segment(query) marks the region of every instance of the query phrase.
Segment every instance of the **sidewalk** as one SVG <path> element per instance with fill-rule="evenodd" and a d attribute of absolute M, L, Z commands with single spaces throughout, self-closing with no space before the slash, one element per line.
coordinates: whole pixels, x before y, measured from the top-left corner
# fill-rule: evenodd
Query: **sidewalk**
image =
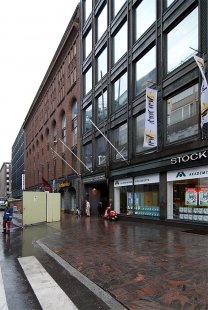
<path fill-rule="evenodd" d="M 55 232 L 51 235 L 40 239 L 45 245 L 92 281 L 107 291 L 127 308 L 134 310 L 140 309 L 144 310 L 149 309 L 158 310 L 179 309 L 208 309 L 208 236 L 205 231 L 198 232 L 171 226 L 166 226 L 155 224 L 122 221 L 114 222 L 96 218 L 77 217 L 69 215 L 64 215 L 61 222 L 48 224 Z"/>

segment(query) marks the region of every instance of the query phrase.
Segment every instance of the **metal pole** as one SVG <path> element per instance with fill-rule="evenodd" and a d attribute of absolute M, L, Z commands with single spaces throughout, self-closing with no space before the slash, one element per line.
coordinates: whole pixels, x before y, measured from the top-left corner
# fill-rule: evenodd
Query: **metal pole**
<path fill-rule="evenodd" d="M 84 166 L 88 171 L 92 172 L 84 163 L 70 148 L 59 138 L 59 141 L 73 154 Z"/>
<path fill-rule="evenodd" d="M 92 124 L 101 134 L 107 141 L 114 149 L 122 158 L 129 166 L 129 163 L 124 157 L 118 150 L 109 140 L 102 132 L 91 120 L 89 117 L 89 120 Z"/>
<path fill-rule="evenodd" d="M 69 163 L 65 160 L 52 148 L 50 149 L 61 159 L 74 171 L 77 175 L 80 175 Z"/>

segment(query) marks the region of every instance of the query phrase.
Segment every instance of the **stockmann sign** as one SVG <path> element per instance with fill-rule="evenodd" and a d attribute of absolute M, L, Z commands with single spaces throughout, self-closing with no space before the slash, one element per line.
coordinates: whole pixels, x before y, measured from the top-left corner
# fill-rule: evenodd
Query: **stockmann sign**
<path fill-rule="evenodd" d="M 187 169 L 182 170 L 178 171 L 179 170 L 167 172 L 167 181 L 182 180 L 188 179 L 192 179 L 208 177 L 208 166 L 204 166 L 202 167 L 198 167 Z"/>

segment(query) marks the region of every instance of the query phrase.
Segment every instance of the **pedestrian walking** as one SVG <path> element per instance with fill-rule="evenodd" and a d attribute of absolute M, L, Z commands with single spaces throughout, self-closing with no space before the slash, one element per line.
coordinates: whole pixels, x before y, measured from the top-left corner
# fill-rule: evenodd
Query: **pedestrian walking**
<path fill-rule="evenodd" d="M 4 211 L 3 218 L 3 229 L 2 233 L 6 234 L 7 232 L 9 235 L 10 231 L 11 223 L 13 215 L 13 208 L 7 200 L 7 202 L 6 207 Z"/>
<path fill-rule="evenodd" d="M 88 200 L 86 198 L 85 203 L 86 203 L 85 207 L 85 211 L 87 216 L 90 216 L 90 204 Z"/>

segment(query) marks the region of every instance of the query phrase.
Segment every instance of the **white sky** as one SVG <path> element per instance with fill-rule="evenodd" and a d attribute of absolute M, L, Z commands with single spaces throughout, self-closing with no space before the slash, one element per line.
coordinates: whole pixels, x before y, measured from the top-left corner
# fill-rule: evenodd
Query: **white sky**
<path fill-rule="evenodd" d="M 22 125 L 40 85 L 73 14 L 79 0 L 36 0 L 32 1 L 26 0 L 9 0 L 7 1 L 1 1 L 0 6 L 0 168 L 4 162 L 10 162 L 11 158 L 12 146 Z"/>

